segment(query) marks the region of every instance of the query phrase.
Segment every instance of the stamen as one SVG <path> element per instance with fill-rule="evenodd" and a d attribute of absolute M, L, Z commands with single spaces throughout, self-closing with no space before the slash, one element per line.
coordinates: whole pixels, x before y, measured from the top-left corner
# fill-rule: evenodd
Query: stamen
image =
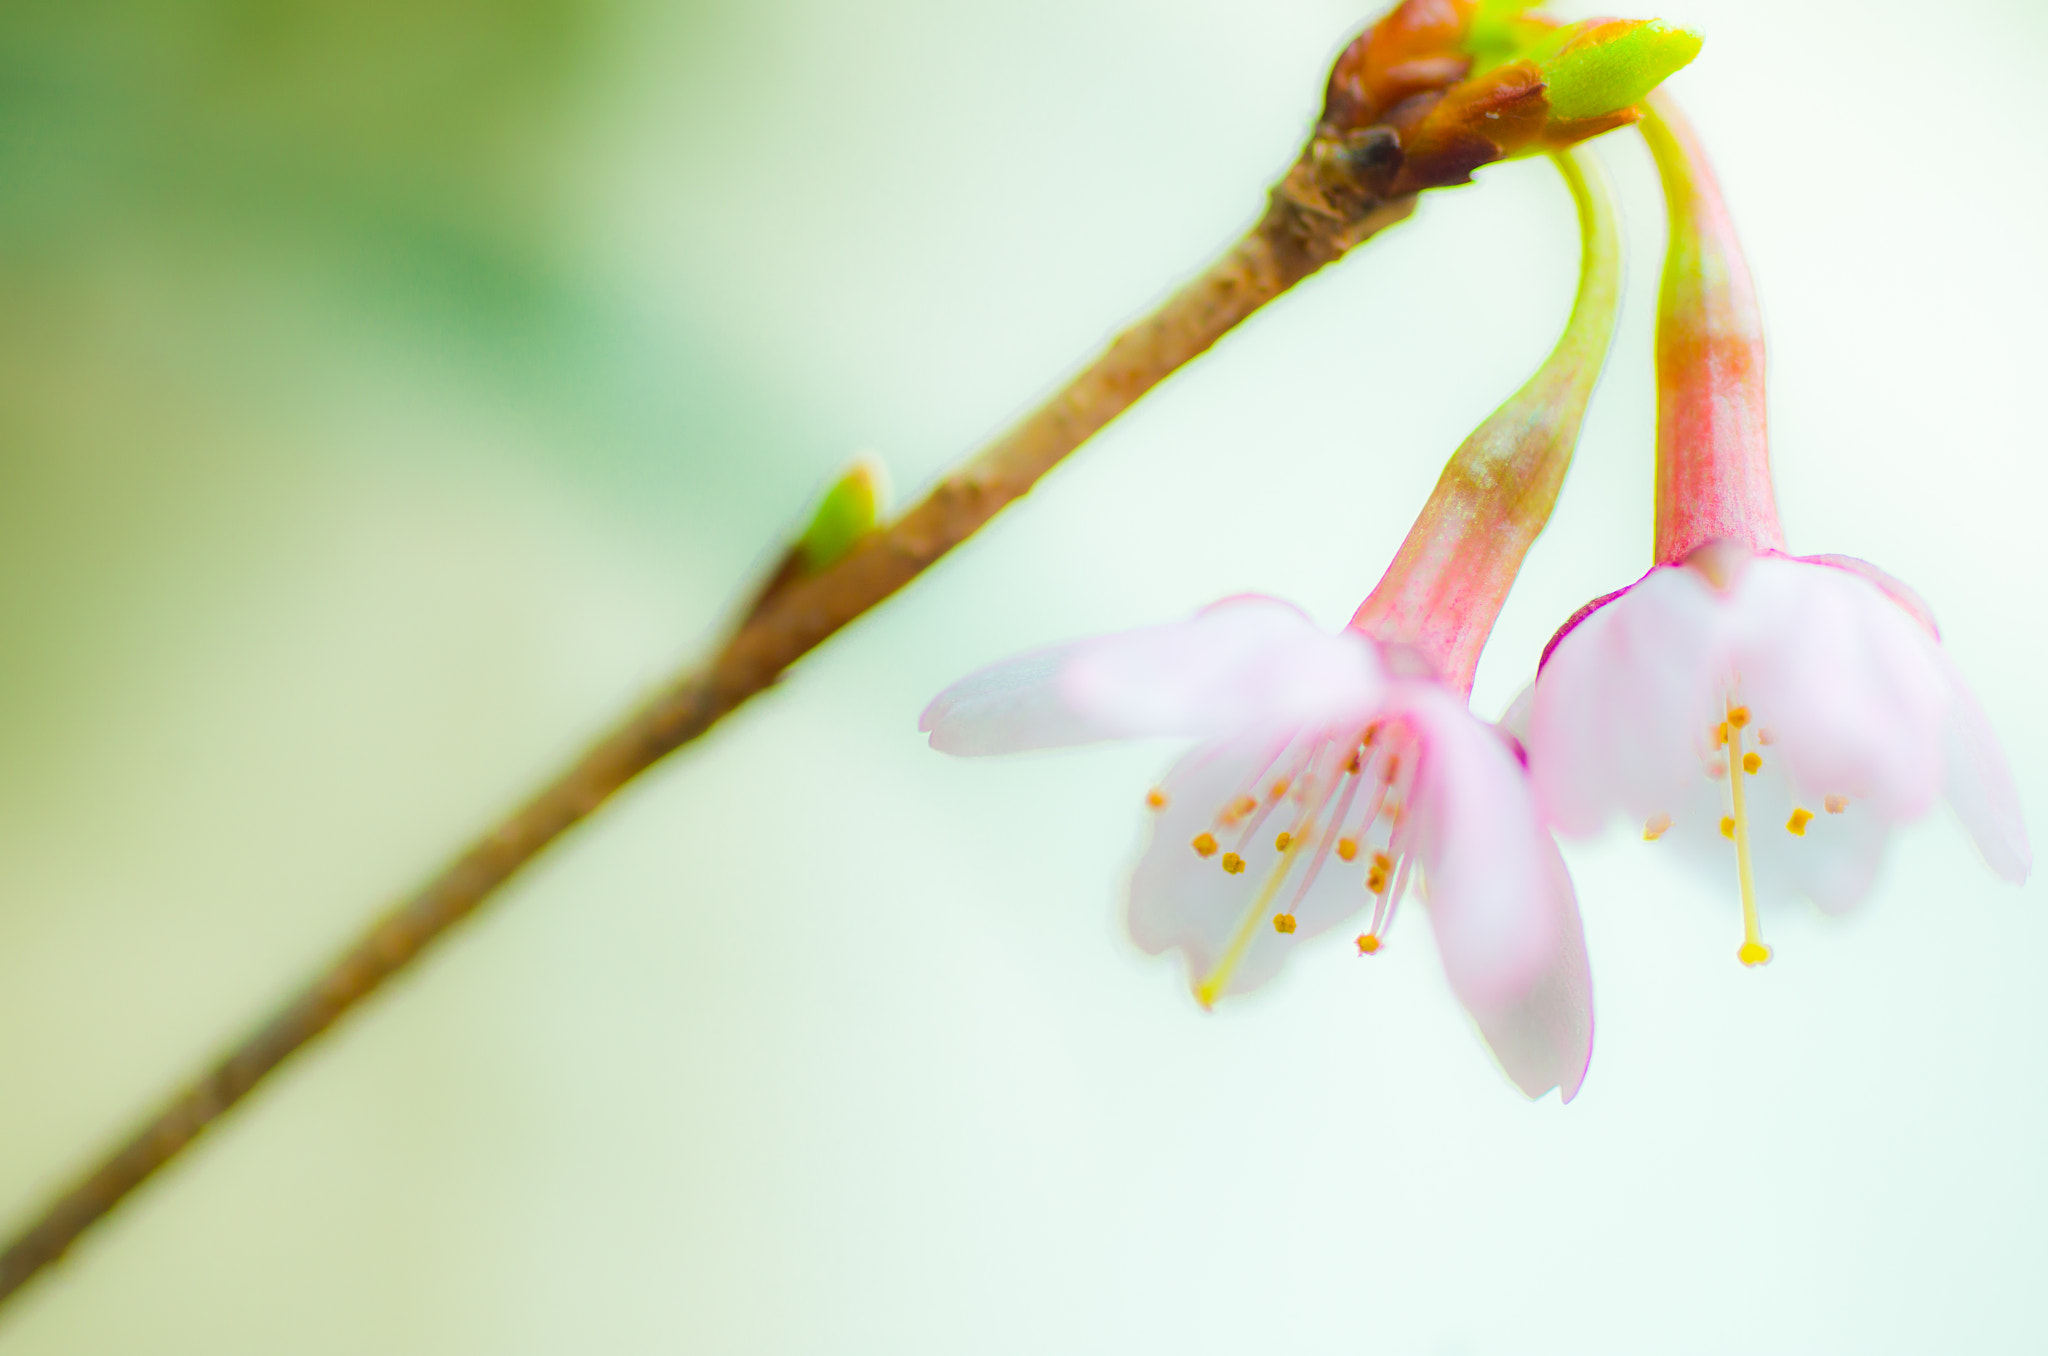
<path fill-rule="evenodd" d="M 1341 860 L 1347 863 L 1354 861 L 1358 853 L 1359 847 L 1358 842 L 1355 838 L 1348 837 L 1338 840 L 1336 847 L 1336 853 Z"/>
<path fill-rule="evenodd" d="M 1712 746 L 1717 749 L 1725 746 L 1729 738 L 1729 725 L 1724 722 L 1717 725 L 1712 732 Z"/>
<path fill-rule="evenodd" d="M 1730 777 L 1733 817 L 1723 820 L 1723 831 L 1735 841 L 1746 938 L 1738 951 L 1738 958 L 1744 966 L 1755 967 L 1770 960 L 1771 950 L 1761 942 L 1745 791 L 1742 777 Z M 1741 730 L 1748 722 L 1747 708 L 1731 706 L 1728 711 L 1728 726 L 1731 732 L 1731 755 L 1741 754 Z"/>
<path fill-rule="evenodd" d="M 1229 852 L 1224 854 L 1221 860 L 1221 864 L 1224 871 L 1229 874 L 1235 875 L 1243 872 L 1246 865 L 1245 859 L 1237 853 Z"/>
<path fill-rule="evenodd" d="M 1370 932 L 1359 936 L 1356 940 L 1357 947 L 1361 955 L 1369 955 L 1374 954 L 1381 949 L 1382 943 L 1380 938 Z"/>
<path fill-rule="evenodd" d="M 1412 863 L 1406 852 L 1408 825 L 1403 802 L 1412 787 L 1412 773 L 1402 786 L 1387 785 L 1381 799 L 1382 812 L 1388 823 L 1388 839 L 1381 849 L 1374 851 L 1372 866 L 1384 876 L 1383 866 L 1393 868 L 1392 888 L 1376 891 L 1370 935 L 1383 938 L 1390 930 L 1393 918 L 1405 890 Z M 1375 883 L 1370 872 L 1366 883 L 1370 890 Z"/>
<path fill-rule="evenodd" d="M 1812 811 L 1802 808 L 1795 808 L 1786 825 L 1787 831 L 1796 836 L 1805 836 L 1807 826 L 1815 817 Z"/>
<path fill-rule="evenodd" d="M 1752 775 L 1759 773 L 1762 766 L 1762 759 L 1759 753 L 1753 751 L 1743 754 L 1742 765 L 1745 772 Z"/>
<path fill-rule="evenodd" d="M 1257 894 L 1247 909 L 1236 930 L 1214 967 L 1196 986 L 1196 996 L 1205 1009 L 1212 1007 L 1243 958 L 1253 938 L 1257 922 L 1265 916 L 1272 899 L 1285 879 L 1300 848 L 1298 841 L 1284 852 L 1268 873 Z M 1237 870 L 1243 870 L 1243 861 L 1239 857 Z M 1229 854 L 1225 860 L 1227 869 L 1229 860 L 1237 854 Z"/>
<path fill-rule="evenodd" d="M 1259 782 L 1284 758 L 1295 741 L 1293 735 L 1276 739 L 1270 744 L 1246 779 L 1239 784 L 1239 790 L 1218 814 L 1216 824 L 1223 828 L 1233 828 L 1258 808 L 1259 802 L 1252 793 L 1257 791 Z"/>
<path fill-rule="evenodd" d="M 1277 836 L 1275 842 L 1275 848 L 1283 852 L 1288 849 L 1293 839 L 1293 835 L 1283 830 Z"/>
<path fill-rule="evenodd" d="M 1298 906 L 1304 898 L 1325 864 L 1347 818 L 1362 781 L 1361 777 L 1340 777 L 1333 778 L 1333 790 L 1336 783 L 1341 782 L 1343 788 L 1326 829 L 1322 832 L 1313 857 L 1294 896 L 1293 904 Z M 1319 815 L 1327 802 L 1327 793 L 1323 802 L 1311 808 L 1311 813 Z M 1316 832 L 1312 823 L 1300 836 L 1306 837 Z"/>
<path fill-rule="evenodd" d="M 1848 797 L 1839 795 L 1829 795 L 1825 798 L 1824 805 L 1826 812 L 1832 815 L 1838 815 L 1844 812 L 1848 808 L 1849 802 Z"/>
<path fill-rule="evenodd" d="M 1723 817 L 1720 823 L 1720 833 L 1726 838 L 1733 840 L 1737 823 L 1733 817 Z"/>
<path fill-rule="evenodd" d="M 1391 930 L 1394 918 L 1404 898 L 1414 863 L 1413 857 L 1406 855 L 1405 843 L 1397 849 L 1390 842 L 1390 849 L 1397 854 L 1399 861 L 1392 888 L 1381 900 L 1385 910 L 1376 909 L 1375 933 L 1382 935 Z"/>
<path fill-rule="evenodd" d="M 1282 934 L 1291 934 L 1296 931 L 1297 921 L 1294 915 L 1287 913 L 1282 913 L 1274 916 L 1273 925 L 1276 932 Z"/>
<path fill-rule="evenodd" d="M 1199 856 L 1206 858 L 1215 854 L 1218 848 L 1218 843 L 1214 836 L 1206 831 L 1193 838 L 1191 846 Z"/>
<path fill-rule="evenodd" d="M 1643 840 L 1650 843 L 1658 840 L 1673 826 L 1673 820 L 1669 815 L 1660 813 L 1651 817 L 1644 825 Z"/>
<path fill-rule="evenodd" d="M 1366 885 L 1369 892 L 1378 895 L 1385 893 L 1391 881 L 1393 862 L 1384 852 L 1374 854 L 1369 870 Z"/>
<path fill-rule="evenodd" d="M 1298 780 L 1309 774 L 1326 751 L 1328 739 L 1320 734 L 1309 736 L 1301 753 L 1285 760 L 1285 772 L 1270 786 L 1268 798 L 1261 803 L 1253 802 L 1246 796 L 1245 801 L 1255 807 L 1255 811 L 1243 826 L 1235 846 L 1241 853 L 1252 842 L 1266 821 L 1280 805 L 1288 789 Z"/>
<path fill-rule="evenodd" d="M 1156 810 L 1164 809 L 1168 803 L 1168 798 L 1160 788 L 1152 788 L 1146 796 L 1146 802 L 1149 808 Z"/>

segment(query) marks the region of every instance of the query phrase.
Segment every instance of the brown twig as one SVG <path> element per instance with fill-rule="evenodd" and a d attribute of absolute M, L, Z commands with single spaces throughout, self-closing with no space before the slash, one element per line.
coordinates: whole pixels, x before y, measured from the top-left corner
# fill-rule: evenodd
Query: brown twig
<path fill-rule="evenodd" d="M 1122 335 L 1053 397 L 939 483 L 922 501 L 825 570 L 776 589 L 745 619 L 708 666 L 680 676 L 370 929 L 334 963 L 195 1081 L 179 1092 L 109 1157 L 59 1197 L 0 1254 L 0 1302 L 15 1293 L 287 1060 L 397 973 L 549 845 L 640 774 L 775 681 L 790 665 L 848 623 L 892 595 L 1015 499 L 1092 434 L 1266 303 L 1412 209 L 1413 195 L 1387 199 L 1368 185 L 1385 180 L 1387 146 L 1383 140 L 1319 136 L 1277 187 L 1260 222 L 1221 259 Z"/>

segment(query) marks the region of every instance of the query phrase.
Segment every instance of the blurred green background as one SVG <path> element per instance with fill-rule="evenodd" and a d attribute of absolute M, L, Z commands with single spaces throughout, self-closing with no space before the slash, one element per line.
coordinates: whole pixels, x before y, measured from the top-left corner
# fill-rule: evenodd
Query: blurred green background
<path fill-rule="evenodd" d="M 1372 583 L 1451 448 L 1547 351 L 1573 287 L 1570 204 L 1540 163 L 1492 169 L 1268 312 L 1090 446 L 1022 507 L 555 852 L 479 920 L 285 1074 L 46 1278 L 0 1323 L 0 1350 L 28 1353 L 1237 1351 L 1450 1353 L 2038 1351 L 2048 1336 L 2041 1291 L 2042 888 L 1999 889 L 1946 821 L 1906 836 L 1880 899 L 1846 924 L 1785 913 L 1766 975 L 1732 964 L 1733 897 L 1673 877 L 1619 839 L 1573 851 L 1602 1006 L 1593 1076 L 1572 1108 L 1525 1104 L 1486 1063 L 1415 927 L 1367 971 L 1328 947 L 1261 996 L 1209 1019 L 1117 930 L 1117 890 L 1161 747 L 953 764 L 922 748 L 915 713 L 946 680 L 1028 644 L 1181 614 L 1222 593 L 1262 588 L 1339 622 Z M 917 0 L 414 0 L 0 2 L 0 1032 L 0 1216 L 16 1219 L 205 1056 L 699 644 L 821 485 L 865 447 L 914 489 L 1009 416 L 1245 224 L 1312 118 L 1329 57 L 1369 15 L 1331 0 L 1058 0 L 990 7 Z M 1794 549 L 1869 555 L 1923 590 L 2002 733 L 2030 805 L 2048 806 L 2038 551 L 2048 192 L 2030 107 L 2048 24 L 2033 0 L 1989 0 L 1928 15 L 1897 1 L 1690 0 L 1707 51 L 1675 84 L 1719 159 L 1771 316 L 1780 489 Z M 1633 219 L 1635 297 L 1562 507 L 1488 653 L 1475 705 L 1497 714 L 1565 614 L 1641 572 L 1650 538 L 1648 310 L 1661 219 L 1640 145 L 1604 144 Z"/>

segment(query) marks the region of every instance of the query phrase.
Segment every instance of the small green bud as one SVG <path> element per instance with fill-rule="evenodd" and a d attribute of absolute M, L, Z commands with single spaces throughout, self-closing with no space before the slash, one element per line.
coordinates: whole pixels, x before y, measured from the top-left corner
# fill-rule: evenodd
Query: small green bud
<path fill-rule="evenodd" d="M 821 571 L 845 556 L 859 540 L 877 528 L 887 497 L 887 475 L 879 459 L 864 454 L 825 494 L 807 527 L 798 539 L 794 550 L 806 574 Z"/>
<path fill-rule="evenodd" d="M 1594 20 L 1560 29 L 1535 57 L 1547 88 L 1553 122 L 1570 122 L 1605 116 L 1638 104 L 1664 80 L 1691 62 L 1701 50 L 1703 39 L 1696 31 L 1669 27 L 1661 21 L 1609 21 Z"/>

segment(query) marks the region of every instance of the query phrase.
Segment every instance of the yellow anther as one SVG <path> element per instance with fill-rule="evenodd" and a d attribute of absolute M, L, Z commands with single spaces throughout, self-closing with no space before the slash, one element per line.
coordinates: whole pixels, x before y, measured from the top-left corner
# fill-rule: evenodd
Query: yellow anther
<path fill-rule="evenodd" d="M 1374 870 L 1382 872 L 1391 872 L 1394 865 L 1393 859 L 1386 852 L 1375 852 L 1372 864 Z"/>
<path fill-rule="evenodd" d="M 1753 751 L 1743 754 L 1742 765 L 1745 772 L 1752 775 L 1757 774 L 1763 765 L 1763 761 L 1759 753 Z"/>
<path fill-rule="evenodd" d="M 1276 915 L 1273 919 L 1273 925 L 1276 932 L 1282 934 L 1291 934 L 1296 931 L 1297 921 L 1294 915 L 1286 913 Z"/>
<path fill-rule="evenodd" d="M 1643 831 L 1643 839 L 1647 842 L 1654 842 L 1661 838 L 1673 826 L 1673 819 L 1667 814 L 1657 814 L 1646 821 Z"/>
<path fill-rule="evenodd" d="M 1715 727 L 1712 733 L 1712 741 L 1715 748 L 1725 747 L 1729 737 L 1729 725 L 1724 722 Z"/>
<path fill-rule="evenodd" d="M 1369 933 L 1360 935 L 1357 939 L 1356 944 L 1361 955 L 1368 955 L 1376 953 L 1381 947 L 1382 943 L 1378 937 Z"/>
<path fill-rule="evenodd" d="M 1744 943 L 1738 950 L 1738 958 L 1743 965 L 1753 968 L 1767 963 L 1771 959 L 1772 953 L 1771 948 L 1758 941 L 1751 940 Z"/>
<path fill-rule="evenodd" d="M 1340 859 L 1347 863 L 1352 862 L 1356 858 L 1359 847 L 1357 839 L 1347 837 L 1339 840 L 1336 846 L 1336 852 Z"/>
<path fill-rule="evenodd" d="M 1805 836 L 1807 825 L 1815 818 L 1813 812 L 1802 808 L 1795 808 L 1786 825 L 1787 831 L 1796 836 Z"/>
<path fill-rule="evenodd" d="M 1728 723 L 1732 728 L 1739 730 L 1747 726 L 1750 715 L 1746 707 L 1733 707 L 1728 710 Z"/>
<path fill-rule="evenodd" d="M 1244 859 L 1238 854 L 1234 852 L 1224 853 L 1220 863 L 1227 874 L 1240 874 L 1245 868 L 1246 864 Z"/>
<path fill-rule="evenodd" d="M 1400 768 L 1400 761 L 1398 756 L 1390 756 L 1386 761 L 1382 776 L 1384 782 L 1390 786 L 1397 779 Z"/>
<path fill-rule="evenodd" d="M 1275 782 L 1270 789 L 1269 795 L 1272 800 L 1277 801 L 1285 796 L 1291 785 L 1289 780 L 1284 778 Z"/>
<path fill-rule="evenodd" d="M 1376 895 L 1384 893 L 1389 887 L 1393 863 L 1383 854 L 1375 854 L 1369 870 L 1366 885 L 1369 892 Z"/>
<path fill-rule="evenodd" d="M 1241 795 L 1231 802 L 1218 818 L 1227 825 L 1234 825 L 1253 812 L 1257 807 L 1257 802 L 1250 797 Z"/>
<path fill-rule="evenodd" d="M 1767 746 L 1775 743 L 1775 734 L 1767 727 L 1759 727 L 1756 736 L 1759 744 Z"/>
<path fill-rule="evenodd" d="M 1353 749 L 1344 767 L 1346 774 L 1357 775 L 1361 769 L 1361 750 Z"/>
<path fill-rule="evenodd" d="M 1827 814 L 1836 815 L 1843 813 L 1848 807 L 1849 803 L 1847 796 L 1835 795 L 1828 795 L 1825 799 L 1824 804 Z"/>
<path fill-rule="evenodd" d="M 1720 831 L 1723 836 L 1731 840 L 1734 838 L 1736 823 L 1733 817 L 1724 817 L 1720 820 Z"/>
<path fill-rule="evenodd" d="M 1162 790 L 1155 788 L 1148 792 L 1146 799 L 1147 806 L 1155 811 L 1165 808 L 1169 800 Z"/>
<path fill-rule="evenodd" d="M 1217 841 L 1211 833 L 1203 832 L 1192 840 L 1192 846 L 1197 854 L 1205 858 L 1214 855 L 1218 848 Z"/>
<path fill-rule="evenodd" d="M 1277 850 L 1285 852 L 1293 841 L 1293 835 L 1284 831 L 1278 834 L 1275 841 L 1275 846 Z"/>

